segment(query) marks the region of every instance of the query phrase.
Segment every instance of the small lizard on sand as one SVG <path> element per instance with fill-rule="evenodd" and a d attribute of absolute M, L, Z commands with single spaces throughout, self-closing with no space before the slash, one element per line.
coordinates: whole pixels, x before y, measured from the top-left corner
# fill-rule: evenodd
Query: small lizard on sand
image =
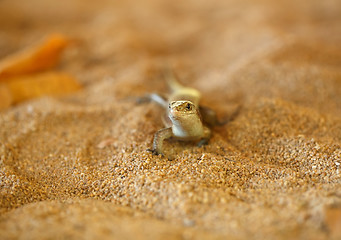
<path fill-rule="evenodd" d="M 184 141 L 199 141 L 198 146 L 206 144 L 209 140 L 211 136 L 211 130 L 206 126 L 211 126 L 225 124 L 219 122 L 214 111 L 208 108 L 199 106 L 201 95 L 199 91 L 195 89 L 186 87 L 179 83 L 172 74 L 168 73 L 167 79 L 171 92 L 167 100 L 163 97 L 155 93 L 151 94 L 139 99 L 140 102 L 149 101 L 154 101 L 166 109 L 166 112 L 162 119 L 165 127 L 155 133 L 153 143 L 153 149 L 149 150 L 155 155 L 163 154 L 163 143 L 165 139 L 172 138 Z"/>

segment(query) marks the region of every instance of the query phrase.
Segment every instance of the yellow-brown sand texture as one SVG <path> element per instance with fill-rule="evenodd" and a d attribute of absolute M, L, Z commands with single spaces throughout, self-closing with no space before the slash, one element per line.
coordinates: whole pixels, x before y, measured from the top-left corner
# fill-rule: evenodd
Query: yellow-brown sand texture
<path fill-rule="evenodd" d="M 338 0 L 310 1 L 264 0 L 160 1 L 156 0 L 126 1 L 89 0 L 55 1 L 33 0 L 29 1 L 5 0 L 0 2 L 0 58 L 31 44 L 52 32 L 61 32 L 78 40 L 78 46 L 67 52 L 58 68 L 76 76 L 85 87 L 83 91 L 64 97 L 46 97 L 27 101 L 2 111 L 0 117 L 0 239 L 275 239 L 339 239 L 341 211 L 341 147 L 341 4 Z M 165 63 L 170 64 L 184 84 L 199 89 L 203 96 L 202 103 L 213 108 L 221 119 L 228 118 L 238 106 L 242 106 L 240 112 L 230 123 L 213 129 L 213 135 L 208 145 L 199 148 L 195 144 L 170 141 L 165 142 L 166 152 L 175 156 L 172 161 L 149 153 L 154 133 L 162 127 L 162 108 L 152 103 L 136 105 L 133 97 L 152 92 L 166 92 L 167 88 L 161 72 Z"/>

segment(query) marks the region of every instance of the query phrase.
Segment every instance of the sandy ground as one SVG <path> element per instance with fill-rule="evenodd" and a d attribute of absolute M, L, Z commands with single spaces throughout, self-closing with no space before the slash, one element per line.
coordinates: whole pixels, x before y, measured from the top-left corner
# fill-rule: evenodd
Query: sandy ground
<path fill-rule="evenodd" d="M 59 69 L 75 75 L 84 86 L 83 91 L 61 98 L 46 97 L 25 102 L 0 113 L 0 239 L 6 239 L 110 239 L 282 239 L 336 239 L 341 236 L 341 175 L 341 141 L 341 6 L 337 0 L 315 1 L 249 1 L 245 0 L 213 1 L 160 1 L 154 0 L 132 1 L 88 1 L 2 0 L 0 4 L 0 58 L 33 43 L 52 32 L 61 32 L 79 40 L 79 45 L 67 52 Z M 175 156 L 172 161 L 149 153 L 154 133 L 162 127 L 160 107 L 152 103 L 137 105 L 132 98 L 152 92 L 167 92 L 167 87 L 160 74 L 165 63 L 171 64 L 183 83 L 202 91 L 202 103 L 215 109 L 221 119 L 227 118 L 239 105 L 243 106 L 238 116 L 226 126 L 213 128 L 213 136 L 207 146 L 199 147 L 192 143 L 166 142 L 166 152 Z"/>

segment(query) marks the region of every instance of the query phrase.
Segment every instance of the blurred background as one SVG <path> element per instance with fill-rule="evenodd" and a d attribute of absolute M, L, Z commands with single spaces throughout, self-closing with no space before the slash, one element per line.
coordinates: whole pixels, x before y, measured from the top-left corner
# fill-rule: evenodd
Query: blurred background
<path fill-rule="evenodd" d="M 252 99 L 259 96 L 270 97 L 278 94 L 283 98 L 308 106 L 312 100 L 322 112 L 325 104 L 325 90 L 331 94 L 339 94 L 330 90 L 327 85 L 318 81 L 322 74 L 326 81 L 334 82 L 340 77 L 340 73 L 341 7 L 338 0 L 269 1 L 235 0 L 223 1 L 219 0 L 207 1 L 162 1 L 154 0 L 130 1 L 99 0 L 95 1 L 73 0 L 69 1 L 35 0 L 30 1 L 14 0 L 1 0 L 0 5 L 0 57 L 4 57 L 17 49 L 35 42 L 48 34 L 56 32 L 65 34 L 79 41 L 80 46 L 68 55 L 63 68 L 75 74 L 86 86 L 96 79 L 101 79 L 107 76 L 115 76 L 117 82 L 129 78 L 140 78 L 140 84 L 144 85 L 143 80 L 152 78 L 165 62 L 172 65 L 183 79 L 194 79 L 198 88 L 205 88 L 207 93 L 213 93 L 219 89 L 225 89 L 230 98 Z M 320 93 L 316 93 L 317 88 L 305 89 L 308 93 L 317 95 L 317 99 L 307 99 L 304 93 L 300 93 L 308 80 L 313 85 L 319 85 Z M 322 71 L 313 71 L 311 66 L 316 66 L 329 72 L 326 77 Z M 220 88 L 215 84 L 206 85 L 207 78 L 212 82 L 219 82 Z M 137 88 L 135 79 L 131 85 L 131 89 Z M 131 76 L 132 72 L 137 72 L 137 76 Z M 267 90 L 270 84 L 275 88 Z M 283 92 L 283 85 L 287 86 Z"/>

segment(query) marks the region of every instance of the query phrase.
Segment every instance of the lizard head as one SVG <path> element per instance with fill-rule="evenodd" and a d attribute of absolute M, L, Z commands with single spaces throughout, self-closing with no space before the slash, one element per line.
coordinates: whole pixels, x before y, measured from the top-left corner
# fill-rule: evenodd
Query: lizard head
<path fill-rule="evenodd" d="M 168 112 L 168 116 L 172 123 L 172 131 L 174 136 L 179 137 L 198 137 L 202 136 L 203 132 L 203 125 L 201 119 L 200 114 L 196 106 L 193 102 L 189 101 L 185 101 L 181 100 L 182 101 L 174 101 L 170 102 Z"/>
<path fill-rule="evenodd" d="M 198 115 L 198 112 L 196 106 L 190 101 L 172 101 L 169 105 L 169 117 L 172 119 L 176 119 L 188 117 L 192 115 Z"/>

